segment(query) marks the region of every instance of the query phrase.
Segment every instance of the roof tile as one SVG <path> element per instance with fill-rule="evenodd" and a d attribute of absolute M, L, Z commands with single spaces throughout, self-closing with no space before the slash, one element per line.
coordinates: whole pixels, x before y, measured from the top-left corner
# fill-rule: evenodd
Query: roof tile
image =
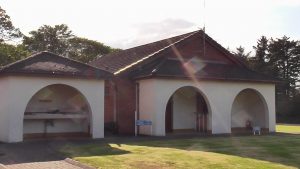
<path fill-rule="evenodd" d="M 50 52 L 44 51 L 46 52 L 41 52 L 33 55 L 24 59 L 5 66 L 0 69 L 0 74 L 27 74 L 60 76 L 84 77 L 97 78 L 106 78 L 111 76 L 111 73 L 108 72 L 99 68 L 94 67 L 90 65 L 83 63 L 61 56 L 55 54 Z"/>
<path fill-rule="evenodd" d="M 91 62 L 90 63 L 91 65 L 96 66 L 103 69 L 113 73 L 117 72 L 134 63 L 158 51 L 162 49 L 167 47 L 173 43 L 175 43 L 199 31 L 195 31 L 189 33 L 162 40 L 155 42 L 143 45 L 128 49 L 112 53 L 102 56 Z"/>

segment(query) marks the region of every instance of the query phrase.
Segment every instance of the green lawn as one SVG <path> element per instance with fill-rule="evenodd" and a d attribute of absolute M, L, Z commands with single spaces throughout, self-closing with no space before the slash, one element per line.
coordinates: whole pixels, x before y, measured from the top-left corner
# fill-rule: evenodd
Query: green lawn
<path fill-rule="evenodd" d="M 118 144 L 112 140 L 105 143 L 95 143 L 87 145 L 67 145 L 61 150 L 74 159 L 86 164 L 99 168 L 145 168 L 149 169 L 156 168 L 263 168 L 300 168 L 300 134 L 296 134 L 300 132 L 300 126 L 292 126 L 280 125 L 276 128 L 281 132 L 280 134 L 260 136 L 246 136 L 224 137 L 200 137 L 189 139 L 178 139 L 147 141 L 124 141 Z M 285 129 L 287 133 L 283 134 Z"/>
<path fill-rule="evenodd" d="M 296 134 L 300 134 L 300 125 L 295 125 L 285 124 L 281 124 L 276 126 L 276 130 L 277 132 L 288 133 Z"/>

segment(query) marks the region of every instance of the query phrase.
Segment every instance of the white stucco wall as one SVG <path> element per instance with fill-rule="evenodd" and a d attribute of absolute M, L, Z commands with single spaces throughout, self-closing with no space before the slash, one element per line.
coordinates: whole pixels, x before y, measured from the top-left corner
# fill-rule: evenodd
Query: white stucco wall
<path fill-rule="evenodd" d="M 26 76 L 28 77 L 20 76 L 8 76 L 6 77 L 0 77 L 0 82 L 0 141 L 9 142 L 18 142 L 23 140 L 23 119 L 25 110 L 28 103 L 31 97 L 41 89 L 49 85 L 56 84 L 64 84 L 73 87 L 82 93 L 86 98 L 90 106 L 92 113 L 91 129 L 91 133 L 93 138 L 104 138 L 104 80 L 84 79 L 66 78 L 36 77 Z"/>
<path fill-rule="evenodd" d="M 182 90 L 175 92 L 175 93 L 172 98 L 173 98 L 173 129 L 195 129 L 196 127 L 196 116 L 195 112 L 197 111 L 196 102 L 197 102 L 196 97 L 196 92 L 190 88 L 180 89 Z"/>
<path fill-rule="evenodd" d="M 139 96 L 140 100 L 139 105 L 140 115 L 141 119 L 148 119 L 153 121 L 153 128 L 152 135 L 161 136 L 165 136 L 165 111 L 168 100 L 173 93 L 178 89 L 185 86 L 192 86 L 197 88 L 201 91 L 203 96 L 208 104 L 209 110 L 211 113 L 209 128 L 211 128 L 213 134 L 231 133 L 231 112 L 233 103 L 235 98 L 238 94 L 241 91 L 248 88 L 258 91 L 264 98 L 269 111 L 268 118 L 269 123 L 268 125 L 270 133 L 275 131 L 275 84 L 229 81 L 207 81 L 193 82 L 189 80 L 173 79 L 147 79 L 145 80 L 140 80 L 140 92 Z M 151 135 L 150 131 L 150 127 L 146 126 L 141 128 L 140 133 L 143 134 L 147 134 Z"/>

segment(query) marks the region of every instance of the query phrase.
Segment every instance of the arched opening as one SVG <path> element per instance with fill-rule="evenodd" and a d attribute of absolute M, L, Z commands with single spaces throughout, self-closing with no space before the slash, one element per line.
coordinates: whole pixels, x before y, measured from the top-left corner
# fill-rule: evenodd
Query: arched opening
<path fill-rule="evenodd" d="M 205 99 L 201 93 L 196 87 L 187 86 L 179 89 L 175 91 L 169 99 L 166 107 L 165 116 L 165 133 L 172 133 L 193 132 L 210 133 L 210 127 L 209 107 Z"/>
<path fill-rule="evenodd" d="M 27 105 L 26 109 L 24 113 L 23 131 L 24 138 L 51 137 L 60 137 L 83 136 L 89 136 L 91 132 L 90 130 L 91 126 L 91 110 L 89 104 L 84 96 L 76 89 L 70 86 L 62 84 L 53 84 L 43 88 L 33 95 Z"/>
<path fill-rule="evenodd" d="M 252 89 L 247 89 L 243 90 L 238 94 L 234 100 L 232 107 L 231 116 L 231 132 L 234 133 L 251 133 L 254 127 L 261 129 L 262 132 L 268 132 L 268 109 L 265 100 L 261 94 L 257 91 Z"/>

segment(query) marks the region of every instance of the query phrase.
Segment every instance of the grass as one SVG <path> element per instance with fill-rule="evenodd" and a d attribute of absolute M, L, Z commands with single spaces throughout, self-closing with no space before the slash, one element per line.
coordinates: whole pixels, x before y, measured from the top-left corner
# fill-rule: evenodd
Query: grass
<path fill-rule="evenodd" d="M 280 125 L 276 127 L 282 134 L 259 136 L 212 137 L 200 137 L 188 139 L 168 139 L 148 141 L 122 141 L 118 140 L 99 143 L 94 143 L 86 145 L 67 145 L 61 150 L 74 159 L 97 168 L 153 168 L 259 168 L 263 169 L 272 168 L 300 168 L 300 134 L 298 134 L 300 130 L 300 126 L 292 126 Z"/>
<path fill-rule="evenodd" d="M 296 134 L 300 134 L 300 125 L 295 125 L 285 124 L 281 124 L 276 126 L 276 131 L 279 132 L 287 133 Z"/>

